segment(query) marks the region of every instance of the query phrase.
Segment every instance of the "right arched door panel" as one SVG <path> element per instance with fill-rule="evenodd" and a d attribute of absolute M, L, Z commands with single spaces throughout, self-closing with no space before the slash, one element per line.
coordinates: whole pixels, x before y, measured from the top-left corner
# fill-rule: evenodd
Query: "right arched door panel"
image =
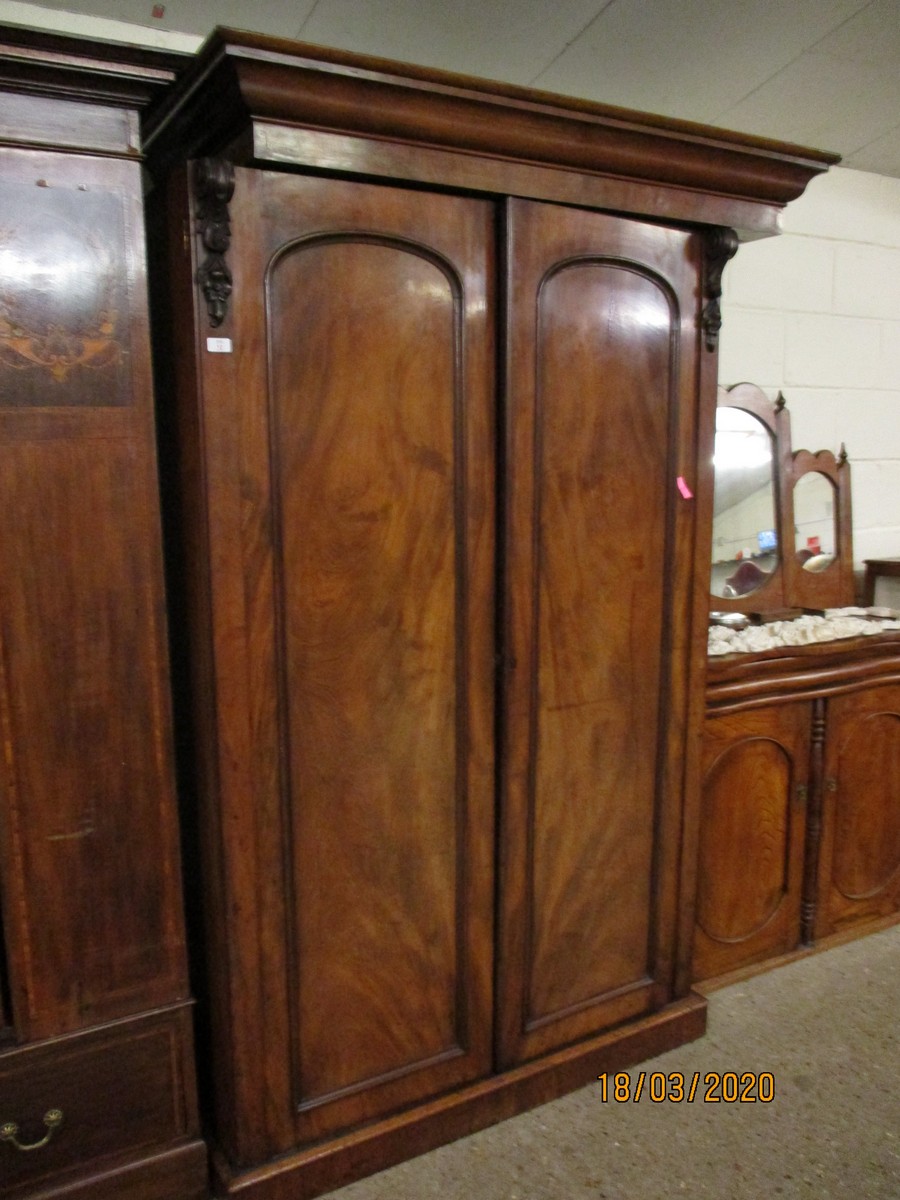
<path fill-rule="evenodd" d="M 894 685 L 849 694 L 829 701 L 827 722 L 822 847 L 819 868 L 816 937 L 826 936 L 852 921 L 889 914 L 900 906 L 900 686 Z"/>

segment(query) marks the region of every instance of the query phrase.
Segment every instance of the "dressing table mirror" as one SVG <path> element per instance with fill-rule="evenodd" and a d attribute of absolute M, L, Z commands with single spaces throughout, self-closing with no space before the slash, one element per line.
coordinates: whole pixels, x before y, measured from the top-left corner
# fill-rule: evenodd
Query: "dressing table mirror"
<path fill-rule="evenodd" d="M 772 402 L 758 386 L 744 382 L 718 391 L 714 467 L 715 487 L 709 604 L 713 612 L 758 614 L 771 617 L 788 609 L 821 609 L 851 605 L 854 600 L 849 464 L 844 450 L 837 459 L 830 451 L 792 451 L 789 415 L 782 395 Z"/>
<path fill-rule="evenodd" d="M 846 606 L 854 603 L 850 469 L 844 447 L 837 458 L 828 450 L 813 453 L 802 449 L 791 455 L 791 498 L 793 514 L 791 557 L 785 564 L 785 585 L 789 603 L 799 607 L 816 609 Z"/>
<path fill-rule="evenodd" d="M 789 460 L 790 436 L 786 433 L 788 418 L 782 399 L 774 404 L 756 385 L 744 383 L 729 389 L 719 388 L 717 409 L 714 460 L 715 485 L 710 587 L 712 609 L 727 612 L 774 612 L 785 607 L 783 552 L 784 508 L 791 498 L 785 494 L 788 461 L 783 461 L 785 446 Z"/>

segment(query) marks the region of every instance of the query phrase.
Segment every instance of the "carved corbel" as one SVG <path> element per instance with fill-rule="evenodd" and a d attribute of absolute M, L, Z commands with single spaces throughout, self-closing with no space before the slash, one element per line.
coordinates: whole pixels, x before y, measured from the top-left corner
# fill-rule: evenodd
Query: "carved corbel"
<path fill-rule="evenodd" d="M 737 251 L 739 243 L 737 235 L 734 230 L 726 227 L 716 227 L 708 233 L 705 246 L 703 292 L 705 302 L 701 320 L 707 351 L 716 351 L 722 322 L 721 311 L 722 277 L 725 266 Z"/>
<path fill-rule="evenodd" d="M 224 257 L 230 245 L 231 233 L 228 205 L 234 191 L 234 169 L 231 163 L 221 159 L 203 158 L 196 164 L 194 180 L 198 203 L 196 216 L 197 228 L 207 255 L 198 271 L 197 281 L 205 296 L 211 326 L 218 327 L 225 318 L 232 287 L 232 275 Z"/>

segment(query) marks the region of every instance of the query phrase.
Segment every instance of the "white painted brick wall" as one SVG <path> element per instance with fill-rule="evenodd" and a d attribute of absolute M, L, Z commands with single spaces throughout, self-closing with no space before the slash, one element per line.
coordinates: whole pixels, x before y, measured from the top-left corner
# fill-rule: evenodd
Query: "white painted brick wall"
<path fill-rule="evenodd" d="M 814 180 L 803 197 L 786 207 L 781 237 L 744 244 L 725 271 L 719 381 L 727 385 L 746 380 L 759 384 L 773 397 L 783 390 L 791 413 L 794 448 L 837 450 L 845 442 L 852 465 L 854 556 L 858 568 L 866 557 L 900 556 L 900 179 L 837 168 Z"/>

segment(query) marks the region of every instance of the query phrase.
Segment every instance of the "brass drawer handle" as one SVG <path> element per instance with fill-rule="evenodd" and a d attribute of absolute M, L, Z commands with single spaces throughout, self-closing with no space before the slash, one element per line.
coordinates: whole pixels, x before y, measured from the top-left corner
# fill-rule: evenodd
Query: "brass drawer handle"
<path fill-rule="evenodd" d="M 63 1112 L 59 1109 L 53 1108 L 44 1115 L 43 1122 L 47 1128 L 47 1132 L 43 1138 L 38 1141 L 28 1144 L 18 1141 L 19 1126 L 14 1122 L 6 1122 L 0 1125 L 0 1140 L 11 1142 L 19 1151 L 28 1152 L 37 1150 L 47 1145 L 55 1132 L 63 1122 Z"/>

